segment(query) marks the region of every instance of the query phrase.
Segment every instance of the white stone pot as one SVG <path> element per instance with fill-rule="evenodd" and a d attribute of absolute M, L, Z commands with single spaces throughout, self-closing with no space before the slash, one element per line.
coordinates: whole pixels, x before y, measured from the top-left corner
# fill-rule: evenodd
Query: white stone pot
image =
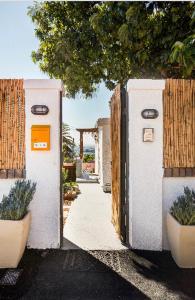
<path fill-rule="evenodd" d="M 178 266 L 182 268 L 195 268 L 195 226 L 187 225 L 183 225 L 179 224 L 177 220 L 169 213 L 168 212 L 167 219 L 167 226 L 168 238 L 172 256 Z"/>
<path fill-rule="evenodd" d="M 7 220 L 0 220 L 0 268 L 16 268 L 18 265 L 21 259 L 24 252 L 28 237 L 30 227 L 31 219 L 31 214 L 29 211 L 22 220 L 17 221 Z"/>

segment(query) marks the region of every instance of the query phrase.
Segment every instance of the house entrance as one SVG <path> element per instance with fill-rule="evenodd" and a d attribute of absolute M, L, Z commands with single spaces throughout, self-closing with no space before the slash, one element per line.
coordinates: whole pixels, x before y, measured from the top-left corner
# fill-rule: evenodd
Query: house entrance
<path fill-rule="evenodd" d="M 119 182 L 120 190 L 117 187 L 117 181 L 119 177 L 123 175 L 121 160 L 125 153 L 121 153 L 115 160 L 116 152 L 122 147 L 121 142 L 124 141 L 120 134 L 123 134 L 122 125 L 122 116 L 113 123 L 116 113 L 117 105 L 120 105 L 120 113 L 124 114 L 124 110 L 120 102 L 122 98 L 120 98 L 116 104 L 111 105 L 111 118 L 99 118 L 96 122 L 95 126 L 91 128 L 74 128 L 79 135 L 79 144 L 75 145 L 76 153 L 68 162 L 66 158 L 63 167 L 66 178 L 64 184 L 63 207 L 64 217 L 63 240 L 64 238 L 63 249 L 76 249 L 80 248 L 88 250 L 114 250 L 125 249 L 124 243 L 127 241 L 123 235 L 123 226 L 127 224 L 124 222 L 125 214 L 120 215 L 122 204 L 120 203 L 123 189 L 122 181 Z M 84 139 L 86 134 L 91 134 L 93 138 L 94 143 L 91 150 L 85 146 Z M 118 228 L 117 217 L 121 222 Z M 120 210 L 117 216 L 114 212 Z M 119 172 L 115 172 L 117 168 L 120 168 Z M 66 111 L 64 115 L 64 121 L 66 118 Z M 118 129 L 114 135 L 113 130 Z M 122 165 L 126 164 L 125 159 Z M 92 158 L 87 161 L 88 157 Z M 114 163 L 118 161 L 117 165 Z M 117 198 L 119 195 L 120 199 Z"/>

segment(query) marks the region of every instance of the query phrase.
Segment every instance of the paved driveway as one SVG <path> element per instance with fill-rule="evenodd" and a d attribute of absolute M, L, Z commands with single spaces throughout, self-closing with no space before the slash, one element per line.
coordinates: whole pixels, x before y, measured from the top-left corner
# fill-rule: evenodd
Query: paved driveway
<path fill-rule="evenodd" d="M 22 272 L 15 286 L 4 286 L 0 285 L 0 299 L 49 300 L 59 300 L 63 299 L 68 300 L 111 300 L 120 299 L 125 300 L 148 299 L 161 300 L 178 299 L 195 299 L 195 270 L 182 270 L 178 268 L 173 261 L 169 253 L 132 251 L 127 250 L 113 251 L 94 251 L 72 250 L 65 251 L 59 250 L 42 251 L 32 250 L 27 250 L 19 268 Z M 6 271 L 6 270 L 0 270 L 0 281 Z"/>

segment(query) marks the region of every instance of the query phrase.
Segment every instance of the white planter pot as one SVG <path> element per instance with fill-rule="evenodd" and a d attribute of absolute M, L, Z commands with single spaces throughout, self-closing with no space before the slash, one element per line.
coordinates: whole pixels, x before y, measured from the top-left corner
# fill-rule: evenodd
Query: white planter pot
<path fill-rule="evenodd" d="M 17 221 L 7 220 L 0 220 L 0 268 L 16 268 L 18 265 L 24 252 L 28 237 L 31 220 L 31 214 L 29 211 L 22 220 Z"/>
<path fill-rule="evenodd" d="M 183 225 L 179 224 L 175 218 L 170 214 L 168 212 L 167 219 L 167 226 L 168 238 L 173 258 L 178 266 L 182 268 L 195 268 L 195 226 Z"/>

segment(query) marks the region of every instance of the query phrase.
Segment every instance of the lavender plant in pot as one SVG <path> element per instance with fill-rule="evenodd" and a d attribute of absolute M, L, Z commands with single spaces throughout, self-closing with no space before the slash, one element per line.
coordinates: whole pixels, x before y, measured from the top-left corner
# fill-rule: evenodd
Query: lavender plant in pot
<path fill-rule="evenodd" d="M 24 252 L 28 237 L 30 227 L 31 219 L 31 214 L 28 210 L 28 207 L 33 197 L 36 190 L 36 184 L 28 180 L 17 180 L 7 196 L 3 196 L 3 198 L 0 204 L 0 246 L 0 268 L 16 268 Z"/>
<path fill-rule="evenodd" d="M 195 191 L 188 188 L 189 187 L 184 187 L 184 193 L 178 197 L 171 207 L 169 212 L 167 216 L 167 226 L 168 238 L 170 246 L 171 251 L 173 258 L 178 266 L 184 268 L 195 268 Z"/>

